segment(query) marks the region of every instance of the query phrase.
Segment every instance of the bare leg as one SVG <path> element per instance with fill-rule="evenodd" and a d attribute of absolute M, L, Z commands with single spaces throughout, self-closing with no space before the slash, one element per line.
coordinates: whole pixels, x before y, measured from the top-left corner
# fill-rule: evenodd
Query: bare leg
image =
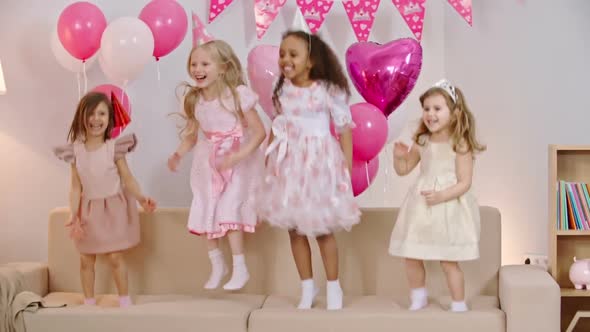
<path fill-rule="evenodd" d="M 464 278 L 462 270 L 457 262 L 445 261 L 441 261 L 441 265 L 445 274 L 447 279 L 447 283 L 450 290 L 451 295 L 453 302 L 450 308 L 454 311 L 468 311 L 465 303 L 464 284 Z"/>
<path fill-rule="evenodd" d="M 243 235 L 242 231 L 231 231 L 227 234 L 233 257 L 232 256 L 233 265 L 232 276 L 230 280 L 225 284 L 223 288 L 227 290 L 237 290 L 243 288 L 249 279 L 249 273 L 245 262 L 245 258 L 243 252 Z"/>
<path fill-rule="evenodd" d="M 424 264 L 422 260 L 411 259 L 407 258 L 405 261 L 406 265 L 406 270 L 407 278 L 411 291 L 410 297 L 411 299 L 411 304 L 409 310 L 419 310 L 427 305 L 427 292 L 425 286 L 425 271 Z"/>
<path fill-rule="evenodd" d="M 333 234 L 330 234 L 317 237 L 318 244 L 320 249 L 328 282 L 327 283 L 327 310 L 337 310 L 342 308 L 343 294 L 338 278 L 338 273 L 339 261 L 337 243 Z"/>
<path fill-rule="evenodd" d="M 96 255 L 80 254 L 80 274 L 82 286 L 86 304 L 95 304 L 94 294 L 95 274 L 95 269 Z"/>
<path fill-rule="evenodd" d="M 299 309 L 309 309 L 312 307 L 314 298 L 317 294 L 318 290 L 313 281 L 313 276 L 311 258 L 311 251 L 309 242 L 306 236 L 298 234 L 293 230 L 289 231 L 292 254 L 302 283 L 302 292 L 300 302 L 298 306 Z"/>
<path fill-rule="evenodd" d="M 113 277 L 117 288 L 119 296 L 128 296 L 128 277 L 127 268 L 122 252 L 114 252 L 107 254 L 108 259 L 112 272 Z"/>

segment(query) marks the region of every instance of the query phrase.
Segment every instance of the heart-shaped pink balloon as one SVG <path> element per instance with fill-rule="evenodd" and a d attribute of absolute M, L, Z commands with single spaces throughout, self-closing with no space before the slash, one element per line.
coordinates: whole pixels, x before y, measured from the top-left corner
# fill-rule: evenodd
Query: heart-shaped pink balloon
<path fill-rule="evenodd" d="M 374 42 L 358 42 L 351 45 L 346 52 L 346 65 L 349 76 L 357 90 L 367 102 L 377 107 L 388 117 L 405 99 L 413 89 L 420 73 L 422 62 L 422 47 L 415 39 L 403 38 L 382 45 Z"/>

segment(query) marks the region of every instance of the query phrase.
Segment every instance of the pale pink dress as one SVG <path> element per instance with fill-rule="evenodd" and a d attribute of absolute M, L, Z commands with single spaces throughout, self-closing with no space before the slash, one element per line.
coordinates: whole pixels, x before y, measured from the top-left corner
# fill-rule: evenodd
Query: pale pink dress
<path fill-rule="evenodd" d="M 310 87 L 304 88 L 295 86 L 286 79 L 280 96 L 281 110 L 272 122 L 273 140 L 266 151 L 269 156 L 264 179 L 257 196 L 257 209 L 260 218 L 275 226 L 296 231 L 302 235 L 315 236 L 328 234 L 341 230 L 349 230 L 360 221 L 360 212 L 352 192 L 350 176 L 344 156 L 339 143 L 330 133 L 330 122 L 333 122 L 337 130 L 354 126 L 345 93 L 334 89 L 328 90 L 324 83 L 317 81 Z"/>
<path fill-rule="evenodd" d="M 139 218 L 136 199 L 122 187 L 120 176 L 115 162 L 134 149 L 137 142 L 134 134 L 121 137 L 116 140 L 108 140 L 96 150 L 88 151 L 82 141 L 55 148 L 54 153 L 61 160 L 75 164 L 82 186 L 82 193 L 79 211 L 79 215 L 84 233 L 83 237 L 74 242 L 80 253 L 87 254 L 99 254 L 124 250 L 136 246 L 140 240 Z"/>
<path fill-rule="evenodd" d="M 239 230 L 252 233 L 255 229 L 257 220 L 254 203 L 254 193 L 255 187 L 261 178 L 260 176 L 263 166 L 263 150 L 257 150 L 232 168 L 222 172 L 218 171 L 217 167 L 229 153 L 236 152 L 250 137 L 249 131 L 236 116 L 236 106 L 232 96 L 228 89 L 222 99 L 207 101 L 200 99 L 195 108 L 195 115 L 198 121 L 201 134 L 195 147 L 190 179 L 193 196 L 188 223 L 188 228 L 191 233 L 198 235 L 206 234 L 209 239 L 223 237 L 229 230 Z M 258 100 L 258 96 L 246 86 L 238 86 L 237 91 L 239 96 L 241 109 L 244 113 L 252 111 Z"/>

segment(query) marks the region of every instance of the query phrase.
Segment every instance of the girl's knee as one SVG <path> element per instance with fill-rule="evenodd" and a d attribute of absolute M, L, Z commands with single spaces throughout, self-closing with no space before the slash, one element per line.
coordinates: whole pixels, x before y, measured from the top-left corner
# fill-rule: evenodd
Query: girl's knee
<path fill-rule="evenodd" d="M 85 270 L 89 269 L 93 269 L 95 264 L 96 259 L 96 255 L 93 255 L 81 254 L 80 257 L 81 268 Z"/>
<path fill-rule="evenodd" d="M 441 261 L 440 263 L 444 271 L 460 271 L 460 266 L 459 268 L 458 262 L 450 261 Z"/>
<path fill-rule="evenodd" d="M 108 261 L 112 268 L 118 268 L 124 264 L 123 255 L 123 254 L 118 252 L 116 253 L 112 253 L 108 254 Z"/>

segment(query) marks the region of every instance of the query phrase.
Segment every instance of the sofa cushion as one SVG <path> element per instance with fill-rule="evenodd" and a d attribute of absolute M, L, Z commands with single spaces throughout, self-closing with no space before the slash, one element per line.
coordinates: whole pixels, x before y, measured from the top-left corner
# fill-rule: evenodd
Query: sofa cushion
<path fill-rule="evenodd" d="M 337 311 L 329 311 L 325 310 L 326 305 L 325 298 L 318 297 L 313 310 L 300 310 L 296 309 L 297 298 L 293 297 L 270 296 L 266 300 L 262 308 L 252 312 L 249 321 L 249 332 L 276 332 L 279 326 L 281 332 L 304 332 L 322 331 L 355 332 L 369 330 L 373 332 L 405 332 L 458 331 L 505 332 L 505 314 L 500 310 L 497 298 L 490 296 L 477 296 L 467 303 L 472 311 L 461 313 L 454 313 L 447 310 L 450 303 L 450 298 L 431 299 L 428 307 L 422 310 L 414 312 L 406 310 L 407 303 L 400 301 L 396 303 L 391 298 L 374 296 L 346 297 L 343 310 Z"/>
<path fill-rule="evenodd" d="M 111 331 L 140 331 L 144 332 L 181 331 L 247 331 L 247 322 L 251 311 L 261 307 L 265 296 L 237 294 L 214 294 L 196 297 L 185 295 L 143 295 L 133 297 L 135 305 L 125 308 L 118 308 L 118 300 L 115 295 L 97 296 L 97 306 L 87 306 L 81 305 L 83 298 L 80 293 L 52 293 L 44 298 L 48 303 L 67 303 L 68 307 L 41 309 L 35 313 L 25 313 L 25 321 L 27 332 L 55 331 L 65 332 L 72 331 L 98 332 Z"/>

